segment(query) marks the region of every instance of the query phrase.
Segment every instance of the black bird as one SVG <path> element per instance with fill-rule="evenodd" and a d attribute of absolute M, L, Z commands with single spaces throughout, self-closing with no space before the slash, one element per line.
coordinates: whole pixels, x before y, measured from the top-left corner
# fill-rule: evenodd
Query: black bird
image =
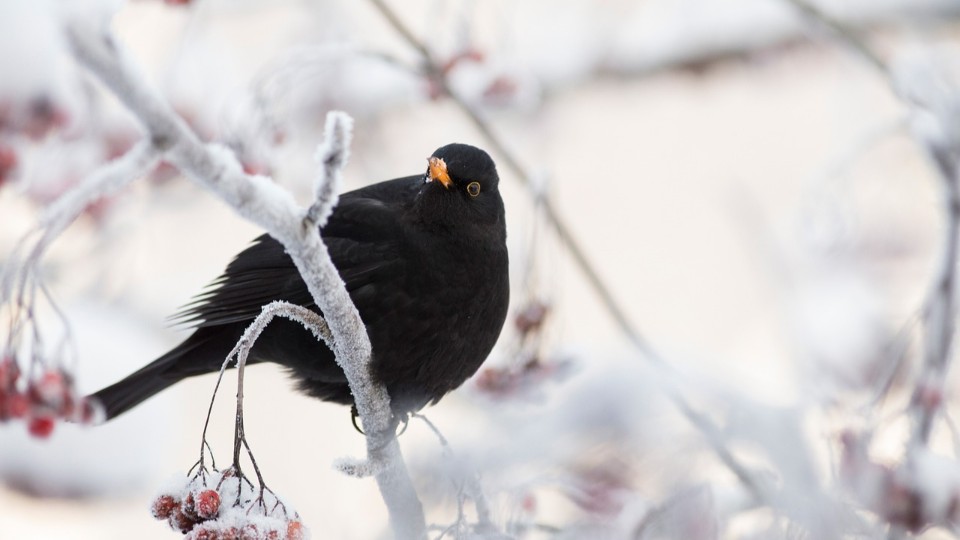
<path fill-rule="evenodd" d="M 496 342 L 507 314 L 509 291 L 505 215 L 494 162 L 485 151 L 465 144 L 450 144 L 437 149 L 428 160 L 427 173 L 378 183 L 343 194 L 321 234 L 367 329 L 372 346 L 373 377 L 387 387 L 394 415 L 400 416 L 436 402 L 476 372 Z M 234 258 L 223 274 L 174 318 L 195 324 L 196 329 L 183 343 L 124 379 L 92 395 L 103 405 L 109 420 L 184 378 L 218 371 L 230 350 L 264 305 L 278 299 L 304 306 L 320 313 L 292 261 L 280 243 L 265 234 Z M 267 327 L 250 352 L 248 363 L 273 362 L 288 368 L 302 392 L 323 400 L 350 405 L 354 403 L 346 379 L 330 350 L 296 322 L 277 318 Z"/>

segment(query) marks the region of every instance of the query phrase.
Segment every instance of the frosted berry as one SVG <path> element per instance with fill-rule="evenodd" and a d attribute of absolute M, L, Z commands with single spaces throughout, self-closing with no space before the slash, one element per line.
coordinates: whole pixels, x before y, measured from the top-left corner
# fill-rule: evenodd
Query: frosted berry
<path fill-rule="evenodd" d="M 204 527 L 202 524 L 196 527 L 185 536 L 185 540 L 221 540 L 222 538 L 221 534 L 216 529 Z"/>
<path fill-rule="evenodd" d="M 196 510 L 195 499 L 193 493 L 188 493 L 181 504 L 181 510 L 192 522 L 197 523 L 201 521 Z"/>
<path fill-rule="evenodd" d="M 249 523 L 241 528 L 239 532 L 239 540 L 259 540 L 264 537 L 262 537 L 259 530 L 256 525 Z"/>
<path fill-rule="evenodd" d="M 305 536 L 303 527 L 301 522 L 295 520 L 289 522 L 287 526 L 287 540 L 304 540 Z"/>
<path fill-rule="evenodd" d="M 151 507 L 152 515 L 157 519 L 168 519 L 174 511 L 179 506 L 179 502 L 173 497 L 169 495 L 164 495 L 155 499 Z"/>
<path fill-rule="evenodd" d="M 0 361 L 0 390 L 11 389 L 15 386 L 20 374 L 20 370 L 14 358 L 10 356 L 5 356 Z M 2 170 L 0 170 L 0 176 L 2 176 Z M 2 147 L 0 147 L 0 152 L 2 152 Z M 0 168 L 2 168 L 2 163 L 0 163 Z"/>
<path fill-rule="evenodd" d="M 67 396 L 68 392 L 66 381 L 62 373 L 52 370 L 44 373 L 36 384 L 35 389 L 36 394 L 43 403 L 52 404 L 61 404 Z"/>
<path fill-rule="evenodd" d="M 46 438 L 50 436 L 54 428 L 54 419 L 49 416 L 43 416 L 31 419 L 28 425 L 28 430 L 31 435 L 38 438 Z"/>
<path fill-rule="evenodd" d="M 197 522 L 194 520 L 183 511 L 183 505 L 174 508 L 168 519 L 168 523 L 172 529 L 185 533 L 191 530 Z"/>
<path fill-rule="evenodd" d="M 217 515 L 220 505 L 220 496 L 216 491 L 208 489 L 200 492 L 195 499 L 195 507 L 197 515 L 203 519 L 211 519 Z"/>

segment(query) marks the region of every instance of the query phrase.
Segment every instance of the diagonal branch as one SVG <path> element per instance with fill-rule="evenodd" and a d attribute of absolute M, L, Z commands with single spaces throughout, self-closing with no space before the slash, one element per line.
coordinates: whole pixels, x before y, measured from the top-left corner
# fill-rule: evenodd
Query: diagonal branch
<path fill-rule="evenodd" d="M 370 377 L 371 345 L 359 313 L 353 304 L 321 238 L 317 226 L 323 223 L 336 202 L 335 194 L 340 168 L 345 164 L 352 123 L 345 113 L 331 113 L 327 120 L 327 139 L 321 150 L 321 168 L 316 190 L 317 200 L 307 209 L 299 208 L 291 194 L 266 177 L 245 174 L 233 153 L 223 146 L 203 143 L 152 86 L 148 85 L 135 64 L 109 31 L 108 20 L 97 26 L 77 20 L 67 25 L 66 32 L 73 53 L 80 63 L 96 75 L 144 125 L 152 148 L 194 181 L 215 193 L 245 218 L 257 224 L 282 243 L 293 260 L 317 305 L 324 314 L 332 336 L 336 360 L 346 375 L 366 432 L 369 460 L 385 464 L 377 470 L 376 476 L 396 537 L 404 539 L 421 539 L 425 534 L 425 522 L 421 506 L 392 433 L 392 416 L 386 389 Z"/>
<path fill-rule="evenodd" d="M 886 61 L 879 56 L 873 49 L 869 47 L 857 31 L 843 22 L 831 16 L 818 7 L 806 0 L 784 0 L 807 18 L 823 26 L 835 35 L 846 45 L 860 56 L 865 61 L 882 73 L 887 74 L 889 70 Z"/>

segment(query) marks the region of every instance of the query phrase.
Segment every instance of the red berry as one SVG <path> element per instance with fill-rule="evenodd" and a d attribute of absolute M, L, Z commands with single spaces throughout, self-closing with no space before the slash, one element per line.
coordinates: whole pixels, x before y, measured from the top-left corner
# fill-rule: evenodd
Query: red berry
<path fill-rule="evenodd" d="M 43 416 L 31 419 L 28 425 L 28 430 L 31 435 L 37 438 L 46 438 L 50 436 L 54 428 L 54 418 L 47 416 Z"/>
<path fill-rule="evenodd" d="M 262 537 L 259 531 L 255 524 L 248 523 L 241 528 L 238 535 L 239 540 L 261 540 Z"/>
<path fill-rule="evenodd" d="M 29 413 L 29 401 L 26 395 L 15 392 L 5 396 L 5 412 L 12 418 L 23 418 Z"/>
<path fill-rule="evenodd" d="M 194 523 L 198 523 L 201 521 L 196 509 L 195 500 L 193 493 L 188 493 L 181 504 L 181 511 Z"/>
<path fill-rule="evenodd" d="M 173 496 L 167 495 L 162 495 L 153 501 L 151 508 L 152 515 L 157 519 L 168 519 L 173 514 L 175 509 L 179 506 L 179 502 Z"/>
<path fill-rule="evenodd" d="M 15 151 L 11 147 L 0 144 L 0 185 L 4 181 L 15 168 L 17 165 L 18 160 Z M 4 362 L 8 361 L 4 358 Z"/>
<path fill-rule="evenodd" d="M 535 513 L 537 508 L 537 501 L 536 497 L 532 494 L 528 494 L 523 497 L 521 502 L 521 506 L 524 511 L 528 513 Z"/>
<path fill-rule="evenodd" d="M 65 378 L 60 371 L 51 370 L 44 373 L 35 385 L 36 393 L 41 401 L 48 404 L 60 404 L 68 394 L 67 384 Z"/>
<path fill-rule="evenodd" d="M 0 390 L 9 389 L 13 388 L 20 375 L 20 370 L 18 365 L 12 356 L 4 356 L 0 361 Z M 3 178 L 3 155 L 4 147 L 0 146 L 0 178 Z"/>
<path fill-rule="evenodd" d="M 38 140 L 46 136 L 52 129 L 65 126 L 70 121 L 67 112 L 47 96 L 41 95 L 32 100 L 29 104 L 28 109 L 29 115 L 24 123 L 20 127 L 20 131 L 24 133 L 29 137 L 35 140 Z"/>
<path fill-rule="evenodd" d="M 301 522 L 295 520 L 289 522 L 287 526 L 287 540 L 302 540 L 305 538 L 305 534 L 304 529 Z"/>
<path fill-rule="evenodd" d="M 216 516 L 219 510 L 220 502 L 220 496 L 216 491 L 208 489 L 201 492 L 195 497 L 195 506 L 197 515 L 203 519 L 211 519 Z"/>
<path fill-rule="evenodd" d="M 212 528 L 207 528 L 202 524 L 196 527 L 185 536 L 185 540 L 221 540 L 221 536 L 217 530 Z"/>
<path fill-rule="evenodd" d="M 168 518 L 168 523 L 172 529 L 185 533 L 191 530 L 197 522 L 185 513 L 182 505 L 174 507 L 173 511 Z"/>

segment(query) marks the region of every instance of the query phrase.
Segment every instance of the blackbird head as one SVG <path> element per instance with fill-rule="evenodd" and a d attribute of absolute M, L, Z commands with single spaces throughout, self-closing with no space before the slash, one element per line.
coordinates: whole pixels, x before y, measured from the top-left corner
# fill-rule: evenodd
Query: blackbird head
<path fill-rule="evenodd" d="M 421 217 L 424 221 L 442 223 L 455 227 L 477 224 L 488 226 L 499 224 L 503 228 L 504 206 L 498 189 L 499 179 L 494 162 L 485 151 L 470 145 L 454 143 L 439 148 L 429 157 L 423 185 L 418 196 L 417 206 Z"/>

